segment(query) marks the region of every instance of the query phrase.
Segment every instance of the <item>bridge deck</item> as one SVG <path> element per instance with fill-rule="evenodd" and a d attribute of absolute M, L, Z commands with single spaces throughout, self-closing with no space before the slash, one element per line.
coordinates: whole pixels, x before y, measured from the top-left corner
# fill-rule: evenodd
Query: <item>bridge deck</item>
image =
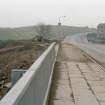
<path fill-rule="evenodd" d="M 50 96 L 49 105 L 105 105 L 105 73 L 103 69 L 102 69 L 95 63 L 86 58 L 83 53 L 79 49 L 74 47 L 75 46 L 64 44 L 62 44 L 60 49 L 59 52 L 58 58 L 55 66 L 54 75 L 51 91 Z"/>

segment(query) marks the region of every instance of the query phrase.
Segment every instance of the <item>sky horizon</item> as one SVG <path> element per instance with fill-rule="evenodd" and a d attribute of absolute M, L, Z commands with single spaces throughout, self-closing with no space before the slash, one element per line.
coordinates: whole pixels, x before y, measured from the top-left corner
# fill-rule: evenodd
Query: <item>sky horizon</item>
<path fill-rule="evenodd" d="M 85 26 L 92 27 L 96 28 L 99 23 L 105 23 L 105 1 L 103 0 L 42 0 L 7 0 L 1 0 L 0 3 L 0 27 L 14 27 L 29 26 L 38 24 L 40 22 L 47 24 L 57 25 L 59 17 L 66 16 L 66 18 L 61 18 L 61 21 L 63 25 L 74 26 Z"/>

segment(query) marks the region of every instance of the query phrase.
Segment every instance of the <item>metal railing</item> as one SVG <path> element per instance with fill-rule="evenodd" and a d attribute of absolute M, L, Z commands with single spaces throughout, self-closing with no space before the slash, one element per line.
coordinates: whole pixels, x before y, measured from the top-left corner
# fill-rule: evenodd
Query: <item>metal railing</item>
<path fill-rule="evenodd" d="M 0 105 L 46 105 L 47 103 L 49 92 L 51 84 L 53 72 L 53 70 L 56 58 L 58 49 L 58 45 L 57 47 L 56 43 L 52 43 L 48 49 L 40 56 L 37 60 L 29 69 L 23 76 L 8 93 L 4 97 L 0 102 Z"/>

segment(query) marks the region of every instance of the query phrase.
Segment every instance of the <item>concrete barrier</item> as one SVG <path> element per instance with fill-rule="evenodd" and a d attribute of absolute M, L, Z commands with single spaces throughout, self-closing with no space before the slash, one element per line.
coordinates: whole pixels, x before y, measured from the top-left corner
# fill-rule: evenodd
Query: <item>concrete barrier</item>
<path fill-rule="evenodd" d="M 52 43 L 50 47 L 40 56 L 37 60 L 29 69 L 23 76 L 14 86 L 6 95 L 2 100 L 1 99 L 0 105 L 46 105 L 47 103 L 47 101 L 48 97 L 51 84 L 53 72 L 53 70 L 56 58 L 58 49 L 58 46 L 55 47 L 56 43 Z"/>

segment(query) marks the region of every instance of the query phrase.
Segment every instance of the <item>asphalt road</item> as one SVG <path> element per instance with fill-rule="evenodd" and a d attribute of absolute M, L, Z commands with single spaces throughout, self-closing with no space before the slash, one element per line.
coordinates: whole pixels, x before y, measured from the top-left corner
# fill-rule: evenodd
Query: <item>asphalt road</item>
<path fill-rule="evenodd" d="M 66 37 L 64 40 L 64 42 L 72 44 L 78 47 L 84 51 L 98 61 L 102 63 L 105 63 L 105 45 L 101 44 L 93 44 L 88 42 L 87 37 L 87 33 L 81 33 L 83 34 L 78 34 L 71 36 Z"/>

